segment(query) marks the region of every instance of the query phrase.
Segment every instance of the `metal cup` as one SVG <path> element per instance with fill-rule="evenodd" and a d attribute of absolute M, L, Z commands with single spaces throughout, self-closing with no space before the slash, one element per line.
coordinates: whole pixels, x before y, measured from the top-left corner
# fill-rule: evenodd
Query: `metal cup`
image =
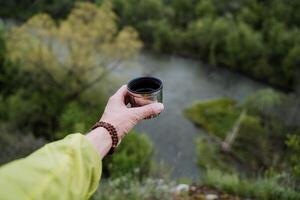
<path fill-rule="evenodd" d="M 130 102 L 131 107 L 138 107 L 142 106 L 156 102 L 161 102 L 162 104 L 163 94 L 162 90 L 163 88 L 163 84 L 161 80 L 157 78 L 151 77 L 140 77 L 132 80 L 127 84 L 127 88 L 129 93 L 128 98 L 129 104 Z M 153 118 L 157 116 L 158 115 L 154 115 L 147 117 L 147 119 Z"/>

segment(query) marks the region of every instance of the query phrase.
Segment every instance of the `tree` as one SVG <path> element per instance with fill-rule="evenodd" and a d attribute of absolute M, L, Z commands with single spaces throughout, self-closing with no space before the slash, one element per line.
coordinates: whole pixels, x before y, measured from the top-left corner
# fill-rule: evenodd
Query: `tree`
<path fill-rule="evenodd" d="M 198 2 L 195 8 L 195 10 L 197 17 L 212 17 L 216 16 L 216 9 L 212 0 L 203 0 Z"/>
<path fill-rule="evenodd" d="M 35 0 L 21 0 L 23 1 L 15 0 L 1 0 L 0 5 L 0 15 L 7 18 L 12 18 L 16 19 L 25 20 L 29 18 L 33 15 L 37 13 L 44 12 L 48 13 L 52 16 L 56 18 L 59 18 L 66 17 L 74 5 L 76 1 L 83 1 L 81 0 L 50 0 L 52 1 L 42 0 L 37 1 Z"/>
<path fill-rule="evenodd" d="M 36 81 L 42 85 L 44 90 L 49 87 L 60 91 L 64 91 L 63 100 L 68 101 L 78 97 L 87 90 L 103 79 L 110 72 L 118 67 L 121 61 L 134 55 L 141 47 L 137 32 L 132 27 L 125 27 L 119 31 L 116 24 L 116 16 L 111 7 L 111 3 L 105 3 L 99 8 L 90 3 L 78 3 L 66 20 L 56 24 L 54 20 L 47 14 L 39 14 L 33 17 L 20 27 L 13 28 L 8 35 L 7 40 L 7 56 L 10 61 L 19 63 L 23 70 L 31 73 L 36 76 Z"/>
<path fill-rule="evenodd" d="M 126 175 L 131 174 L 138 175 L 138 179 L 139 178 L 147 177 L 150 173 L 153 168 L 153 164 L 154 164 L 152 159 L 154 151 L 153 146 L 147 135 L 138 133 L 134 131 L 131 131 L 122 142 L 112 157 L 106 157 L 103 168 L 104 174 L 113 177 L 117 177 Z M 136 149 L 140 149 L 137 152 Z"/>
<path fill-rule="evenodd" d="M 77 106 L 79 110 L 94 110 L 100 112 L 102 108 L 103 91 L 99 87 L 95 90 L 96 86 L 108 76 L 110 72 L 119 67 L 121 62 L 136 54 L 142 45 L 138 38 L 137 32 L 132 27 L 125 27 L 120 31 L 116 24 L 117 17 L 113 11 L 110 3 L 106 2 L 100 8 L 90 3 L 78 3 L 66 20 L 56 23 L 48 14 L 39 14 L 33 17 L 21 26 L 12 28 L 6 36 L 6 60 L 9 64 L 5 69 L 11 69 L 16 66 L 20 74 L 18 82 L 19 88 L 1 102 L 0 108 L 8 110 L 2 118 L 10 121 L 12 127 L 22 130 L 23 133 L 28 132 L 32 132 L 37 136 L 41 136 L 51 139 L 62 136 L 66 133 L 66 129 L 62 134 L 60 129 L 65 127 L 65 123 L 60 121 L 61 117 L 68 116 L 70 105 L 73 101 L 77 102 Z M 96 120 L 95 115 L 89 112 L 89 117 L 80 119 L 84 125 L 92 120 Z M 74 130 L 68 121 L 69 129 Z M 54 134 L 58 129 L 60 133 Z M 75 128 L 79 127 L 74 125 Z"/>
<path fill-rule="evenodd" d="M 222 63 L 228 66 L 233 69 L 248 71 L 253 71 L 253 69 L 256 65 L 258 59 L 259 60 L 263 53 L 263 47 L 262 38 L 260 33 L 254 31 L 251 27 L 244 23 L 241 22 L 232 27 L 233 31 L 229 31 L 227 35 L 226 34 L 224 53 L 222 58 Z M 260 67 L 262 66 L 257 66 Z"/>
<path fill-rule="evenodd" d="M 294 135 L 289 135 L 287 138 L 286 143 L 289 148 L 290 152 L 290 156 L 289 156 L 293 172 L 295 176 L 299 179 L 300 177 L 300 138 L 299 134 L 292 134 Z"/>
<path fill-rule="evenodd" d="M 139 32 L 144 42 L 151 45 L 153 42 L 153 38 L 155 34 L 156 26 L 157 22 L 163 19 L 167 18 L 171 15 L 173 10 L 169 9 L 161 0 L 125 0 L 127 1 L 121 0 L 113 0 L 114 9 L 120 18 L 119 23 L 121 27 L 128 25 L 134 26 Z"/>

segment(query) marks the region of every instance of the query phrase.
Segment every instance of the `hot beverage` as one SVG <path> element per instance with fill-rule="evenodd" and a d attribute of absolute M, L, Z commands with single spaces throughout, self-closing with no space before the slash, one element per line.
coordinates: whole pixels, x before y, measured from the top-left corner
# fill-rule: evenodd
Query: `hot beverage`
<path fill-rule="evenodd" d="M 162 102 L 162 91 L 163 85 L 161 80 L 157 78 L 151 77 L 140 77 L 130 81 L 127 86 L 129 93 L 129 102 L 132 107 L 137 107 L 146 105 L 151 103 L 158 102 Z M 149 118 L 151 118 L 156 116 L 152 116 Z"/>

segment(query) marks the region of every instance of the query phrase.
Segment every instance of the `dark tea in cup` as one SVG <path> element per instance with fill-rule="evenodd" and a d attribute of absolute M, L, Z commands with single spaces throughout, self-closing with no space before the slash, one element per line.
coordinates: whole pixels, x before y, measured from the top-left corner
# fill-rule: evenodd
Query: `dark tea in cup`
<path fill-rule="evenodd" d="M 162 94 L 163 85 L 161 80 L 157 78 L 153 77 L 140 77 L 132 80 L 127 84 L 127 88 L 129 92 L 129 102 L 132 108 L 133 107 L 137 107 L 146 105 L 152 103 L 157 102 L 161 102 L 162 104 L 163 92 Z M 152 118 L 156 116 L 151 116 L 148 118 Z"/>

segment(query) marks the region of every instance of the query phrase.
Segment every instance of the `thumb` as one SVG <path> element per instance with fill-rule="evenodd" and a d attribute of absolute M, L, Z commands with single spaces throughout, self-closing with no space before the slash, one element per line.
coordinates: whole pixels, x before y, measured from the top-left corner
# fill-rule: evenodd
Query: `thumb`
<path fill-rule="evenodd" d="M 156 115 L 160 113 L 164 108 L 164 105 L 161 103 L 153 103 L 140 107 L 132 108 L 136 113 L 139 117 L 140 119 L 138 120 L 141 120 L 148 117 L 152 115 Z"/>

